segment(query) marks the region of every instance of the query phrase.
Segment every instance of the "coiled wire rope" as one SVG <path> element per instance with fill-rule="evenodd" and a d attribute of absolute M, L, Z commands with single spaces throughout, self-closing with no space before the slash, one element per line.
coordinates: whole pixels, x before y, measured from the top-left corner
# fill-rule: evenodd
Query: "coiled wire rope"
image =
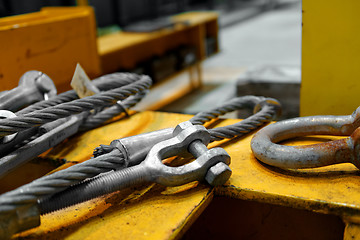
<path fill-rule="evenodd" d="M 37 204 L 41 200 L 47 198 L 66 189 L 71 186 L 80 182 L 86 179 L 94 177 L 102 173 L 125 167 L 125 159 L 123 154 L 116 148 L 109 146 L 103 145 L 93 154 L 96 157 L 68 168 L 40 178 L 32 182 L 0 196 L 0 215 L 13 212 L 17 209 L 29 205 Z M 254 108 L 255 113 L 248 118 L 232 125 L 213 129 L 209 129 L 211 135 L 212 141 L 218 141 L 226 138 L 230 139 L 238 136 L 242 136 L 251 131 L 274 119 L 278 115 L 281 108 L 280 103 L 274 99 L 261 97 L 249 96 L 245 96 L 232 99 L 221 106 L 210 111 L 201 112 L 189 120 L 194 124 L 203 124 L 219 117 L 220 116 L 238 109 L 247 108 Z"/>
<path fill-rule="evenodd" d="M 56 97 L 52 100 L 47 101 L 43 101 L 22 111 L 17 112 L 18 117 L 4 119 L 0 119 L 0 137 L 6 136 L 12 134 L 34 127 L 40 126 L 46 123 L 54 121 L 60 118 L 64 118 L 74 114 L 77 114 L 82 112 L 104 107 L 108 107 L 116 103 L 117 101 L 125 99 L 131 95 L 144 91 L 151 86 L 151 79 L 147 76 L 141 76 L 133 74 L 119 73 L 104 76 L 96 80 L 94 80 L 99 89 L 105 92 L 80 99 L 76 99 L 77 97 L 75 91 L 69 91 Z M 107 90 L 112 87 L 115 89 Z"/>

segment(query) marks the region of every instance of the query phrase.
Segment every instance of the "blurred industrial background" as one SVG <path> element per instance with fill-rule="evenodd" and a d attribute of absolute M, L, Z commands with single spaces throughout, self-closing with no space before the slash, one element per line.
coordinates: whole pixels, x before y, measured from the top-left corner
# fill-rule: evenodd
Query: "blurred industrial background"
<path fill-rule="evenodd" d="M 208 36 L 205 41 L 207 59 L 202 64 L 202 86 L 171 103 L 161 107 L 160 111 L 164 111 L 193 114 L 214 105 L 219 104 L 236 95 L 245 95 L 249 94 L 269 96 L 278 98 L 284 104 L 284 111 L 283 118 L 299 116 L 300 67 L 301 57 L 301 1 L 295 0 L 149 0 L 108 0 L 104 1 L 96 0 L 83 1 L 67 0 L 0 0 L 0 16 L 8 16 L 38 11 L 45 6 L 61 6 L 92 5 L 95 11 L 98 36 L 103 36 L 109 33 L 121 31 L 149 32 L 171 26 L 168 16 L 188 11 L 216 11 L 219 15 L 218 23 L 220 29 L 218 35 Z M 169 77 L 174 78 L 174 73 L 197 62 L 198 55 L 196 47 L 189 45 L 182 45 L 174 49 L 167 50 L 163 55 L 154 55 L 138 62 L 135 67 L 130 68 L 122 67 L 116 70 L 150 75 L 155 84 L 161 82 Z M 145 110 L 147 101 L 155 101 L 150 94 L 145 101 L 145 106 L 139 105 L 136 110 Z M 180 82 L 185 82 L 188 75 L 184 73 L 176 76 Z M 169 85 L 157 91 L 163 92 L 176 86 Z M 160 95 L 155 92 L 153 96 Z"/>
<path fill-rule="evenodd" d="M 185 11 L 202 10 L 213 10 L 231 12 L 241 9 L 246 9 L 248 13 L 255 11 L 270 9 L 285 3 L 293 2 L 293 0 L 0 0 L 0 17 L 15 15 L 39 11 L 43 6 L 72 6 L 88 4 L 95 8 L 96 19 L 98 27 L 104 27 L 112 25 L 118 25 L 122 27 L 141 20 L 148 20 L 180 13 Z"/>
<path fill-rule="evenodd" d="M 229 14 L 225 11 L 220 11 L 220 41 L 220 52 L 204 62 L 204 87 L 195 91 L 184 99 L 180 99 L 162 110 L 176 112 L 194 114 L 211 106 L 217 105 L 237 95 L 240 96 L 249 94 L 273 97 L 279 99 L 283 106 L 283 113 L 281 119 L 299 116 L 299 101 L 301 74 L 301 1 L 283 1 L 276 4 L 273 2 L 265 8 L 254 5 L 236 9 Z M 239 116 L 244 117 L 250 113 L 244 113 Z M 229 117 L 236 117 L 234 114 Z"/>
<path fill-rule="evenodd" d="M 360 0 L 343 1 L 257 0 L 0 0 L 0 91 L 2 99 L 12 98 L 11 107 L 28 96 L 27 89 L 37 94 L 39 101 L 53 95 L 70 90 L 72 78 L 86 80 L 86 76 L 74 74 L 75 65 L 80 64 L 91 80 L 108 74 L 108 76 L 95 82 L 103 91 L 92 97 L 67 102 L 71 104 L 47 107 L 48 100 L 43 106 L 46 111 L 30 109 L 4 117 L 18 117 L 1 126 L 3 135 L 10 134 L 0 146 L 0 176 L 0 193 L 6 192 L 49 173 L 57 172 L 53 179 L 47 174 L 44 184 L 32 185 L 37 194 L 32 194 L 28 185 L 16 192 L 22 195 L 5 195 L 3 202 L 17 205 L 8 216 L 7 205 L 0 210 L 0 237 L 39 225 L 39 212 L 48 213 L 41 206 L 56 199 L 63 199 L 56 194 L 73 184 L 85 179 L 86 188 L 92 186 L 90 178 L 100 173 L 139 163 L 138 153 L 151 148 L 155 141 L 145 135 L 111 143 L 113 140 L 175 126 L 180 122 L 188 120 L 194 114 L 212 109 L 237 96 L 251 95 L 273 97 L 282 103 L 282 115 L 279 119 L 267 118 L 269 122 L 300 116 L 329 115 L 347 115 L 338 117 L 303 118 L 270 125 L 271 141 L 295 136 L 288 130 L 300 126 L 295 134 L 312 134 L 314 129 L 323 133 L 327 131 L 351 135 L 349 139 L 341 136 L 308 136 L 284 142 L 291 146 L 323 143 L 315 146 L 288 147 L 283 156 L 274 154 L 270 162 L 264 161 L 251 145 L 260 147 L 264 153 L 271 152 L 264 141 L 251 144 L 254 127 L 258 127 L 262 117 L 248 121 L 229 119 L 211 122 L 207 127 L 219 127 L 237 122 L 245 127 L 227 140 L 211 143 L 210 147 L 222 147 L 231 157 L 232 176 L 227 168 L 214 173 L 216 169 L 207 165 L 206 181 L 214 183 L 218 176 L 228 183 L 211 189 L 202 183 L 192 183 L 177 187 L 165 187 L 158 184 L 144 185 L 85 202 L 81 205 L 42 216 L 40 227 L 19 233 L 12 239 L 98 239 L 113 239 L 119 236 L 125 239 L 336 239 L 354 239 L 360 235 L 359 166 L 356 162 L 359 110 L 350 115 L 358 106 L 360 49 L 359 18 Z M 121 151 L 120 142 L 137 143 L 141 137 L 141 150 L 135 149 L 136 160 L 127 150 Z M 127 177 L 141 169 L 146 163 L 117 175 L 124 180 L 134 181 L 139 176 Z M 109 189 L 128 182 L 116 181 L 111 177 L 109 183 L 101 182 L 99 188 Z M 244 118 L 250 115 L 252 110 L 242 110 L 225 116 L 229 118 Z M 321 163 L 308 161 L 315 148 L 319 149 Z M 20 84 L 17 96 L 8 90 L 15 88 L 22 78 L 34 82 Z M 163 160 L 170 166 L 180 166 L 181 158 Z M 127 107 L 139 96 L 145 97 L 127 113 Z M 341 164 L 319 167 L 328 158 Z M 1 231 L 1 226 L 15 226 L 12 231 Z M 270 115 L 278 108 L 261 108 Z M 311 148 L 311 154 L 298 157 L 297 153 L 306 152 Z M 82 94 L 91 83 L 85 83 L 80 88 Z M 192 141 L 190 149 L 200 145 L 197 141 Z M 150 79 L 137 74 L 149 75 L 154 82 L 151 86 Z M 70 101 L 76 98 L 75 92 L 70 92 Z M 65 175 L 59 179 L 59 170 L 65 170 Z M 71 110 L 72 118 L 63 118 Z M 113 72 L 128 72 L 136 74 L 117 74 Z M 22 218 L 34 220 L 33 225 Z M 164 137 L 161 131 L 153 135 Z M 52 80 L 54 89 L 48 88 Z M 29 77 L 21 78 L 26 71 Z M 85 166 L 81 172 L 77 166 Z M 130 94 L 132 99 L 123 99 Z M 169 180 L 173 184 L 176 177 Z"/>

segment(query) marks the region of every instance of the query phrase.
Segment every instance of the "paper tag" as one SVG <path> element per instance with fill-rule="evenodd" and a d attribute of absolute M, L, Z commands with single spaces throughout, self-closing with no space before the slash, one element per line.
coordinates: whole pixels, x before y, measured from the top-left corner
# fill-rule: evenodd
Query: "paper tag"
<path fill-rule="evenodd" d="M 100 92 L 100 90 L 92 83 L 87 75 L 79 63 L 78 63 L 75 70 L 71 83 L 72 88 L 75 90 L 79 97 L 80 98 L 82 98 L 93 95 Z"/>

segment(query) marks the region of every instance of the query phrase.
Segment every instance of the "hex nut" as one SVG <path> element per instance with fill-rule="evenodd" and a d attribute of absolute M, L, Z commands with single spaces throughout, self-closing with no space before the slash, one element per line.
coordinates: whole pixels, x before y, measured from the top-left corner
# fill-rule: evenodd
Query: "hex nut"
<path fill-rule="evenodd" d="M 207 173 L 205 177 L 205 180 L 212 186 L 217 186 L 225 184 L 226 182 L 230 177 L 232 173 L 232 172 L 229 166 L 222 162 L 220 162 L 210 168 Z"/>

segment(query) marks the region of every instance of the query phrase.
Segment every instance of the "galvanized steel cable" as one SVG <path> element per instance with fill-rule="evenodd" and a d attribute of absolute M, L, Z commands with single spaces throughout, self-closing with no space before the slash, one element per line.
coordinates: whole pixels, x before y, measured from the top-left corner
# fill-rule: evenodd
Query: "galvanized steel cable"
<path fill-rule="evenodd" d="M 136 81 L 139 79 L 139 75 L 128 73 L 111 73 L 113 74 L 108 74 L 92 80 L 93 84 L 102 91 L 106 91 L 110 89 L 121 87 L 127 85 Z M 54 97 L 50 99 L 41 101 L 33 104 L 15 113 L 18 115 L 23 115 L 34 111 L 43 109 L 48 107 L 55 106 L 62 103 L 68 102 L 79 98 L 77 94 L 74 90 L 70 90 L 63 93 L 59 94 Z"/>
<path fill-rule="evenodd" d="M 72 90 L 59 95 L 53 99 L 40 102 L 18 112 L 19 116 L 19 122 L 23 121 L 26 125 L 32 110 L 36 112 L 35 116 L 44 114 L 44 112 L 54 112 L 55 117 L 58 112 L 62 113 L 57 118 L 77 113 L 81 110 L 85 111 L 93 109 L 89 107 L 109 106 L 108 102 L 115 103 L 120 99 L 126 98 L 123 102 L 123 108 L 119 108 L 115 109 L 110 107 L 91 117 L 84 123 L 83 130 L 97 126 L 117 114 L 134 105 L 141 100 L 151 85 L 151 79 L 146 76 L 140 76 L 135 74 L 118 73 L 106 75 L 94 80 L 95 85 L 102 90 L 106 90 L 117 87 L 117 89 L 82 99 L 76 100 L 79 96 Z M 17 206 L 36 202 L 40 198 L 45 195 L 51 195 L 86 178 L 92 177 L 104 172 L 116 169 L 124 163 L 124 159 L 122 153 L 114 150 L 111 154 L 102 156 L 93 161 L 92 159 L 80 164 L 78 164 L 59 173 L 55 173 L 41 178 L 10 192 L 4 194 L 0 196 L 0 213 L 2 213 L 15 210 Z M 69 103 L 80 105 L 75 108 L 66 108 L 67 105 L 63 105 L 65 101 L 70 101 L 75 100 Z M 54 107 L 59 110 L 52 111 Z M 101 103 L 103 99 L 105 104 Z M 104 96 L 106 97 L 99 97 L 99 95 Z M 89 100 L 90 104 L 86 105 Z"/>
<path fill-rule="evenodd" d="M 85 111 L 89 111 L 101 107 L 107 107 L 115 103 L 120 100 L 124 100 L 129 96 L 147 90 L 151 85 L 151 79 L 147 76 L 142 76 L 131 74 L 122 75 L 124 79 L 131 82 L 126 85 L 120 81 L 120 87 L 98 94 L 80 99 L 76 99 L 70 102 L 65 102 L 55 105 L 26 113 L 25 111 L 20 115 L 14 118 L 0 119 L 0 137 L 8 135 L 34 127 L 62 118 Z M 105 86 L 116 84 L 117 80 L 111 79 L 111 84 L 108 82 Z M 67 93 L 66 97 L 72 97 L 72 93 Z M 54 100 L 49 104 L 55 104 L 56 100 Z M 107 79 L 106 76 L 101 79 Z M 36 107 L 40 107 L 39 103 Z M 42 104 L 41 107 L 45 107 Z"/>
<path fill-rule="evenodd" d="M 235 137 L 242 136 L 264 124 L 274 119 L 279 113 L 281 107 L 278 101 L 274 99 L 254 96 L 246 96 L 242 97 L 234 98 L 217 108 L 204 112 L 200 112 L 189 120 L 194 124 L 201 125 L 217 118 L 220 116 L 233 111 L 245 108 L 254 109 L 254 114 L 244 120 L 234 124 L 223 127 L 220 127 L 212 129 L 208 129 L 210 133 L 212 141 L 219 141 L 226 138 L 231 139 Z M 77 187 L 82 186 L 87 186 L 85 188 L 89 187 L 92 183 L 92 181 L 98 181 L 102 182 L 102 175 L 93 179 L 88 179 L 84 182 L 66 189 L 66 198 L 62 195 L 54 195 L 53 198 L 45 199 L 39 201 L 41 214 L 45 214 L 74 204 L 85 199 L 91 199 L 91 196 L 72 196 L 72 194 L 76 192 Z M 102 145 L 95 150 L 94 155 L 96 157 L 101 157 L 103 154 L 107 154 L 112 151 L 115 151 L 116 147 L 107 145 Z"/>
<path fill-rule="evenodd" d="M 281 108 L 280 104 L 277 100 L 270 98 L 261 97 L 253 96 L 245 96 L 232 99 L 221 106 L 212 110 L 199 113 L 189 120 L 194 124 L 203 124 L 216 118 L 227 113 L 244 108 L 253 109 L 255 114 L 237 123 L 223 127 L 220 127 L 212 129 L 208 129 L 211 135 L 211 141 L 219 141 L 225 139 L 229 139 L 240 136 L 244 135 L 264 124 L 274 119 L 278 115 Z"/>
<path fill-rule="evenodd" d="M 100 111 L 95 114 L 93 114 L 86 118 L 80 127 L 80 131 L 85 131 L 96 127 L 102 124 L 108 120 L 118 115 L 123 112 L 128 115 L 127 110 L 128 109 L 134 106 L 146 95 L 147 91 L 142 91 L 134 95 L 130 96 L 122 102 L 118 102 L 112 106 Z"/>
<path fill-rule="evenodd" d="M 101 173 L 124 167 L 125 161 L 123 154 L 117 149 L 105 146 L 99 151 L 94 153 L 95 158 L 89 160 L 52 174 L 38 179 L 30 183 L 12 191 L 6 193 L 0 196 L 0 214 L 8 212 L 14 211 L 20 206 L 25 206 L 29 204 L 35 204 L 38 200 L 46 198 L 88 178 L 93 177 Z M 241 136 L 267 122 L 271 121 L 277 114 L 280 108 L 280 104 L 276 100 L 262 97 L 247 96 L 234 99 L 224 104 L 223 107 L 217 108 L 212 111 L 200 113 L 193 117 L 190 121 L 194 124 L 202 124 L 228 112 L 233 111 L 239 108 L 248 107 L 258 107 L 260 110 L 252 116 L 236 124 L 229 126 L 220 128 L 212 129 L 211 134 L 214 141 L 226 138 L 232 138 L 236 136 Z"/>
<path fill-rule="evenodd" d="M 78 183 L 87 178 L 93 177 L 101 173 L 115 169 L 124 164 L 124 156 L 118 151 L 115 150 L 110 153 L 102 155 L 84 162 L 70 167 L 64 170 L 40 178 L 30 183 L 20 187 L 12 191 L 5 193 L 0 196 L 0 215 L 8 212 L 15 211 L 18 207 L 30 204 L 36 204 L 38 200 L 44 197 L 50 196 L 65 189 L 74 184 Z"/>

